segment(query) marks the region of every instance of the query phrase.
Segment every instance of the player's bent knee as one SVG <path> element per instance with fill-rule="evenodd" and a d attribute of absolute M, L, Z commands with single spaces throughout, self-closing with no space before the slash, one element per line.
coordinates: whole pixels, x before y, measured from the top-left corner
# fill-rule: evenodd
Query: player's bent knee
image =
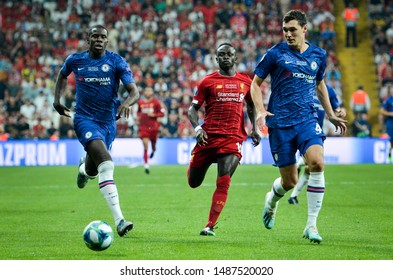
<path fill-rule="evenodd" d="M 312 172 L 320 172 L 324 170 L 324 164 L 323 160 L 319 160 L 321 161 L 315 161 L 309 164 L 309 171 Z"/>
<path fill-rule="evenodd" d="M 114 165 L 113 161 L 104 161 L 98 166 L 99 178 L 100 181 L 111 180 L 113 180 L 114 169 Z"/>
<path fill-rule="evenodd" d="M 198 180 L 198 182 L 190 180 L 191 179 L 188 179 L 188 183 L 191 188 L 196 188 L 200 186 L 202 182 L 199 182 Z"/>

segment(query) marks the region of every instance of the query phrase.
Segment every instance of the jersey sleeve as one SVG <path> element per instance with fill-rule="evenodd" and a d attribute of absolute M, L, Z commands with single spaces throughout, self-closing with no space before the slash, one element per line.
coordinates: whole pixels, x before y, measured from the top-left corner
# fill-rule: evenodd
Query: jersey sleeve
<path fill-rule="evenodd" d="M 270 73 L 275 64 L 276 59 L 274 53 L 273 49 L 269 49 L 262 57 L 258 64 L 257 65 L 254 71 L 254 74 L 263 79 L 265 79 Z"/>
<path fill-rule="evenodd" d="M 124 58 L 119 55 L 118 54 L 117 59 L 118 59 L 117 70 L 119 74 L 119 77 L 123 84 L 126 85 L 130 84 L 135 82 L 133 74 L 127 62 Z"/>
<path fill-rule="evenodd" d="M 164 116 L 165 115 L 163 109 L 159 100 L 157 99 L 155 99 L 155 117 L 160 118 Z"/>
<path fill-rule="evenodd" d="M 318 81 L 322 81 L 324 79 L 324 75 L 326 68 L 326 61 L 327 55 L 325 50 L 321 49 L 321 64 L 319 68 L 316 76 L 316 80 Z"/>
<path fill-rule="evenodd" d="M 329 97 L 330 103 L 333 110 L 337 109 L 340 105 L 336 94 L 333 88 L 329 86 L 327 86 Z"/>
<path fill-rule="evenodd" d="M 197 105 L 202 106 L 204 102 L 206 97 L 205 84 L 206 79 L 204 78 L 198 83 L 197 88 L 194 94 L 194 96 L 192 102 L 192 103 Z"/>
<path fill-rule="evenodd" d="M 71 73 L 73 71 L 72 68 L 72 64 L 74 60 L 74 54 L 70 54 L 65 60 L 63 65 L 60 70 L 63 75 L 68 77 Z"/>
<path fill-rule="evenodd" d="M 250 91 L 252 81 L 250 77 L 246 74 L 243 73 L 242 75 L 244 76 L 244 82 L 245 86 L 247 89 L 245 92 L 245 100 L 247 103 L 252 102 L 252 99 Z"/>

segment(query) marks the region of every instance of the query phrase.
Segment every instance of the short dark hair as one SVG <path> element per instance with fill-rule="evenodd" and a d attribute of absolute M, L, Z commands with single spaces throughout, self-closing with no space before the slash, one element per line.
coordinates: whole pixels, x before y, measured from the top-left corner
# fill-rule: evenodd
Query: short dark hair
<path fill-rule="evenodd" d="M 232 47 L 233 47 L 231 43 L 225 42 L 223 43 L 221 43 L 217 48 L 217 49 L 221 47 L 222 46 L 226 45 Z"/>
<path fill-rule="evenodd" d="M 305 13 L 303 11 L 299 10 L 290 10 L 285 14 L 282 21 L 286 23 L 292 20 L 294 20 L 298 21 L 299 25 L 303 27 L 304 26 L 307 24 L 307 17 Z"/>
<path fill-rule="evenodd" d="M 93 29 L 97 28 L 106 30 L 108 34 L 108 31 L 105 26 L 98 24 L 91 26 L 88 31 L 88 36 L 89 38 L 92 33 Z"/>
<path fill-rule="evenodd" d="M 218 49 L 223 46 L 228 46 L 232 48 L 234 48 L 231 43 L 226 42 L 222 43 L 216 48 L 216 53 Z"/>

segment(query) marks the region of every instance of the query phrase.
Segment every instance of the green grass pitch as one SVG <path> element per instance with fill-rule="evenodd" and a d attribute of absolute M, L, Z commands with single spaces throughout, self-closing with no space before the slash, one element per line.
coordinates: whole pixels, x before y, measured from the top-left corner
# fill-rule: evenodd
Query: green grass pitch
<path fill-rule="evenodd" d="M 188 188 L 186 176 L 186 166 L 152 166 L 150 175 L 144 174 L 143 167 L 129 168 L 125 166 L 116 166 L 115 176 L 123 212 L 126 218 L 134 222 L 135 228 L 124 238 L 116 236 L 111 248 L 101 252 L 90 251 L 83 243 L 82 231 L 90 221 L 98 219 L 105 220 L 115 229 L 113 220 L 108 207 L 97 187 L 97 180 L 91 181 L 83 190 L 76 187 L 77 166 L 63 167 L 0 167 L 0 234 L 0 260 L 7 260 L 393 260 L 393 178 L 392 165 L 327 165 L 325 170 L 326 186 L 324 204 L 319 216 L 318 227 L 324 240 L 319 246 L 301 238 L 307 217 L 306 192 L 299 195 L 300 205 L 287 204 L 288 193 L 282 200 L 278 209 L 275 227 L 271 230 L 264 229 L 261 218 L 265 194 L 278 174 L 278 169 L 269 165 L 240 165 L 233 177 L 226 206 L 219 219 L 216 237 L 199 236 L 199 232 L 205 225 L 215 184 L 216 166 L 211 166 L 202 186 L 196 189 Z"/>

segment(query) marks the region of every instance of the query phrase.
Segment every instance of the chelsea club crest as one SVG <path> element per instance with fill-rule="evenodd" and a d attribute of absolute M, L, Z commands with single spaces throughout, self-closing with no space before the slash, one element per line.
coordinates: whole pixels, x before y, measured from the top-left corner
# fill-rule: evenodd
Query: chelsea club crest
<path fill-rule="evenodd" d="M 108 72 L 110 67 L 109 66 L 108 64 L 104 64 L 101 66 L 101 70 L 104 72 Z"/>

